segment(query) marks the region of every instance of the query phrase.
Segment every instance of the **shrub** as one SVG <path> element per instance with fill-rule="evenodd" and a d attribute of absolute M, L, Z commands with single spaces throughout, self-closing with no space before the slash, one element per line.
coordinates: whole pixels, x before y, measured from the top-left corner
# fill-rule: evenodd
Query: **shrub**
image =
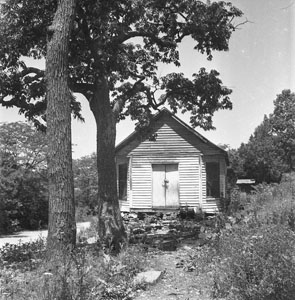
<path fill-rule="evenodd" d="M 130 299 L 135 288 L 133 281 L 133 276 L 143 268 L 142 251 L 138 248 L 128 248 L 124 250 L 116 257 L 111 256 L 101 253 L 98 257 L 96 252 L 92 252 L 86 247 L 76 249 L 69 261 L 67 258 L 60 264 L 50 266 L 50 272 L 47 272 L 46 282 L 44 282 L 43 292 L 49 296 L 45 299 L 79 299 L 83 300 L 106 299 Z"/>
<path fill-rule="evenodd" d="M 24 267 L 28 269 L 34 268 L 40 261 L 40 260 L 44 258 L 45 248 L 45 239 L 40 238 L 33 242 L 14 244 L 6 244 L 0 248 L 0 267 L 7 266 L 17 268 Z"/>
<path fill-rule="evenodd" d="M 214 289 L 214 296 L 223 297 L 227 297 L 227 299 L 260 300 L 267 299 L 285 300 L 294 298 L 295 288 L 295 262 L 294 258 L 295 236 L 292 231 L 281 225 L 266 225 L 258 229 L 246 227 L 240 227 L 234 228 L 230 234 L 225 234 L 220 241 L 219 249 L 220 259 L 216 265 L 216 271 L 214 277 L 215 284 Z"/>
<path fill-rule="evenodd" d="M 25 247 L 20 247 L 12 248 L 15 254 L 9 257 L 10 265 L 14 266 L 14 268 L 10 268 L 8 264 L 0 265 L 1 269 L 0 283 L 0 300 L 21 299 L 62 300 L 75 299 L 79 300 L 114 299 L 131 299 L 136 287 L 133 282 L 134 275 L 143 269 L 144 265 L 143 254 L 141 249 L 136 247 L 131 247 L 124 250 L 116 257 L 104 254 L 94 246 L 81 246 L 76 248 L 72 253 L 70 257 L 62 257 L 52 262 L 44 262 L 36 269 L 15 269 L 15 265 L 15 261 L 27 261 L 30 256 L 27 252 L 28 245 Z M 8 259 L 8 252 L 10 248 L 6 246 L 2 254 Z"/>
<path fill-rule="evenodd" d="M 242 300 L 283 300 L 294 299 L 295 289 L 295 256 L 294 254 L 295 242 L 294 226 L 295 220 L 292 185 L 284 183 L 277 185 L 259 185 L 256 189 L 255 193 L 249 197 L 246 204 L 243 209 L 235 213 L 232 218 L 232 225 L 222 230 L 214 249 L 218 251 L 214 265 L 214 283 L 213 296 L 227 299 Z M 239 222 L 237 222 L 237 214 L 239 214 Z"/>

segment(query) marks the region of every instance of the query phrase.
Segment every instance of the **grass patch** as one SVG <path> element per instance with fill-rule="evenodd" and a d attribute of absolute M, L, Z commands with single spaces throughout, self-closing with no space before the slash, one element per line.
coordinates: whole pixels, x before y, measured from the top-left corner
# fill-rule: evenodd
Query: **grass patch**
<path fill-rule="evenodd" d="M 145 263 L 144 254 L 141 248 L 136 246 L 126 248 L 117 256 L 113 256 L 106 254 L 95 245 L 88 245 L 84 243 L 78 245 L 69 258 L 63 257 L 53 263 L 46 263 L 45 258 L 45 245 L 44 240 L 37 240 L 39 241 L 15 245 L 8 244 L 0 249 L 0 300 L 19 300 L 24 299 L 37 300 L 77 300 L 112 299 L 131 299 L 138 287 L 133 283 L 133 279 L 136 274 L 145 268 Z M 81 235 L 85 238 L 88 232 L 92 234 L 91 229 Z"/>
<path fill-rule="evenodd" d="M 211 251 L 215 255 L 211 269 L 214 280 L 212 297 L 230 300 L 288 300 L 294 299 L 295 289 L 295 235 L 294 182 L 286 181 L 280 184 L 270 185 L 258 185 L 254 193 L 243 199 L 243 203 L 238 203 L 238 197 L 235 193 L 234 206 L 239 209 L 231 209 L 231 216 L 223 216 L 222 228 L 216 238 Z"/>

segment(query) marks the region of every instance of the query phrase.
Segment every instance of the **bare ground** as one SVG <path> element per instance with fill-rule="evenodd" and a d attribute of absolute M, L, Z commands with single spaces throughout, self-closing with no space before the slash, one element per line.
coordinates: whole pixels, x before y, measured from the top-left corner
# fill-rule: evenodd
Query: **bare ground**
<path fill-rule="evenodd" d="M 148 258 L 148 262 L 149 268 L 163 272 L 162 276 L 157 283 L 151 286 L 148 286 L 145 291 L 138 291 L 137 296 L 133 299 L 138 300 L 203 300 L 211 300 L 210 293 L 212 285 L 212 280 L 209 274 L 200 274 L 196 269 L 189 271 L 184 267 L 179 266 L 181 261 L 185 260 L 189 256 L 196 246 L 193 241 L 188 241 L 181 244 L 176 251 L 170 252 L 161 252 L 155 253 Z"/>

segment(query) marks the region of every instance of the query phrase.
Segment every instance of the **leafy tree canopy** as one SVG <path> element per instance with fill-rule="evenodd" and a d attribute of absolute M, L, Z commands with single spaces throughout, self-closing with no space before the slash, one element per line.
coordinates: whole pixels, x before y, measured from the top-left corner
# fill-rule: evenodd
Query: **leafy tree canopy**
<path fill-rule="evenodd" d="M 240 146 L 233 160 L 233 166 L 239 177 L 254 178 L 258 182 L 276 182 L 280 181 L 281 175 L 285 172 L 291 171 L 293 166 L 291 159 L 291 155 L 294 151 L 295 147 L 295 94 L 288 90 L 283 90 L 281 94 L 279 94 L 274 102 L 274 112 L 268 116 L 264 116 L 263 122 L 257 127 L 247 143 Z"/>
<path fill-rule="evenodd" d="M 16 122 L 12 123 L 0 123 L 0 152 L 3 160 L 8 159 L 19 167 L 27 170 L 42 171 L 46 169 L 47 162 L 46 161 L 46 155 L 47 147 L 46 140 L 43 133 L 38 132 L 30 125 L 26 123 L 20 122 Z"/>
<path fill-rule="evenodd" d="M 162 77 L 157 76 L 157 63 L 170 63 L 180 66 L 178 47 L 185 37 L 190 36 L 195 42 L 194 48 L 211 59 L 213 50 L 227 50 L 230 37 L 235 28 L 234 19 L 241 16 L 242 12 L 230 3 L 190 0 L 135 0 L 99 0 L 80 0 L 77 5 L 77 11 L 71 41 L 69 57 L 70 61 L 70 86 L 73 92 L 82 93 L 89 101 L 91 105 L 96 98 L 105 92 L 111 93 L 111 106 L 118 119 L 122 119 L 129 115 L 142 123 L 146 123 L 151 110 L 167 103 L 173 111 L 192 112 L 191 124 L 208 129 L 212 128 L 212 114 L 219 109 L 230 109 L 232 105 L 228 96 L 231 91 L 222 85 L 218 72 L 214 70 L 207 72 L 204 68 L 194 74 L 192 80 L 180 73 L 172 73 Z M 57 0 L 44 1 L 34 0 L 7 0 L 1 9 L 0 32 L 0 103 L 6 107 L 16 106 L 29 119 L 33 120 L 36 126 L 43 127 L 40 116 L 45 119 L 44 113 L 46 108 L 44 71 L 27 65 L 22 57 L 28 56 L 39 59 L 46 56 L 46 36 L 51 33 L 49 28 L 57 5 Z M 72 109 L 76 117 L 81 118 L 80 105 L 72 97 Z"/>
<path fill-rule="evenodd" d="M 74 182 L 75 186 L 75 201 L 77 206 L 86 207 L 89 209 L 93 210 L 97 205 L 96 201 L 97 197 L 97 178 L 96 157 L 96 153 L 88 156 L 82 157 L 73 161 Z"/>
<path fill-rule="evenodd" d="M 290 166 L 292 166 L 291 155 L 294 154 L 295 148 L 295 93 L 292 93 L 291 90 L 283 90 L 281 94 L 279 94 L 274 102 L 274 112 L 270 116 L 272 128 L 272 134 L 276 137 L 277 145 L 281 150 L 284 157 L 284 162 Z"/>
<path fill-rule="evenodd" d="M 36 229 L 47 224 L 48 216 L 47 176 L 46 167 L 46 140 L 43 133 L 37 132 L 35 128 L 26 123 L 17 122 L 15 123 L 0 123 L 0 205 L 1 209 L 0 232 L 7 232 L 12 231 L 20 227 L 28 229 Z"/>

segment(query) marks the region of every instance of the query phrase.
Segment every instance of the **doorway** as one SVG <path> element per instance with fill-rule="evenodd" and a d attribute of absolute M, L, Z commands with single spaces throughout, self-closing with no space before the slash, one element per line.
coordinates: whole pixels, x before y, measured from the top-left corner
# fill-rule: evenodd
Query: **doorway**
<path fill-rule="evenodd" d="M 152 164 L 153 183 L 152 192 L 153 204 L 153 208 L 175 208 L 179 207 L 179 181 L 178 164 Z"/>

